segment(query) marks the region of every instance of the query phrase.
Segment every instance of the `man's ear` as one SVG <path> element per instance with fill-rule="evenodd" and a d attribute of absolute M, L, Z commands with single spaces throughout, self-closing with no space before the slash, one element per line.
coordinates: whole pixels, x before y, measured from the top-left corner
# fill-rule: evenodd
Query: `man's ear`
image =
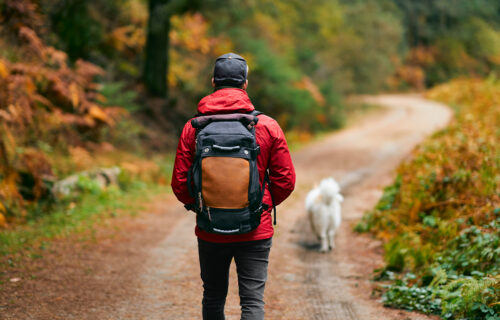
<path fill-rule="evenodd" d="M 248 78 L 245 82 L 245 83 L 242 88 L 244 90 L 246 90 L 248 86 Z"/>
<path fill-rule="evenodd" d="M 215 88 L 215 84 L 213 76 L 211 79 L 212 87 Z"/>

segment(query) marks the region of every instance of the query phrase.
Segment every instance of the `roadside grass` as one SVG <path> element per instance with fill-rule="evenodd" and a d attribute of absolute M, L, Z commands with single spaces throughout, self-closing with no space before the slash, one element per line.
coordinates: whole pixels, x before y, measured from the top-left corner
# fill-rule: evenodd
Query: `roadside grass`
<path fill-rule="evenodd" d="M 43 251 L 48 248 L 53 240 L 70 237 L 74 235 L 87 237 L 90 241 L 95 236 L 96 228 L 117 217 L 137 215 L 154 196 L 161 194 L 171 193 L 169 182 L 173 167 L 173 154 L 154 156 L 146 160 L 137 159 L 133 162 L 124 162 L 122 171 L 118 177 L 118 184 L 109 185 L 105 188 L 100 187 L 97 181 L 83 176 L 79 177 L 78 182 L 70 194 L 58 199 L 50 199 L 34 203 L 27 207 L 23 219 L 16 224 L 12 223 L 7 227 L 0 230 L 0 269 L 5 266 L 14 266 L 16 262 L 25 257 L 40 258 Z M 107 165 L 112 165 L 117 162 L 108 161 Z"/>
<path fill-rule="evenodd" d="M 448 127 L 434 134 L 415 149 L 411 159 L 400 165 L 397 178 L 394 183 L 386 188 L 380 201 L 372 211 L 367 212 L 355 228 L 359 232 L 369 232 L 385 242 L 385 254 L 386 266 L 379 271 L 376 279 L 382 281 L 383 301 L 386 306 L 439 315 L 444 319 L 469 320 L 500 320 L 500 142 L 500 80 L 460 79 L 434 88 L 426 95 L 430 98 L 441 101 L 453 107 L 455 111 L 455 118 Z"/>
<path fill-rule="evenodd" d="M 170 188 L 162 185 L 137 182 L 134 186 L 130 186 L 126 191 L 114 186 L 100 192 L 88 193 L 82 195 L 73 201 L 63 201 L 54 206 L 53 211 L 38 218 L 30 220 L 25 224 L 6 229 L 0 232 L 0 256 L 4 257 L 2 263 L 12 264 L 16 258 L 22 255 L 29 255 L 33 258 L 37 258 L 40 251 L 50 245 L 50 241 L 57 238 L 63 238 L 71 235 L 88 233 L 94 234 L 95 228 L 111 218 L 127 215 L 136 215 L 150 199 L 159 194 L 170 192 Z"/>

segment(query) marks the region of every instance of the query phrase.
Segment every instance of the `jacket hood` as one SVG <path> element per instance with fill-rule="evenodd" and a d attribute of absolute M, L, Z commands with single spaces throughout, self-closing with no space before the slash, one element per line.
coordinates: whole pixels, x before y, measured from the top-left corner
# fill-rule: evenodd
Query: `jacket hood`
<path fill-rule="evenodd" d="M 235 88 L 223 88 L 225 89 L 220 89 L 202 99 L 201 100 L 198 105 L 198 112 L 204 114 L 227 113 L 243 112 L 244 113 L 255 110 L 255 109 L 248 96 L 246 90 Z"/>

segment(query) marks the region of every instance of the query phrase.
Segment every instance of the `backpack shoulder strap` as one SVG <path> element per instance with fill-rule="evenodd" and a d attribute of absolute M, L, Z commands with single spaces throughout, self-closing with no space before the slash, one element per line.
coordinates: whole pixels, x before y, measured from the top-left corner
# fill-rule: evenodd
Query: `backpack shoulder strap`
<path fill-rule="evenodd" d="M 269 185 L 268 186 L 269 192 L 271 199 L 273 210 L 274 215 L 273 224 L 276 225 L 276 207 L 273 196 L 272 197 L 271 187 L 271 183 L 268 170 L 265 171 L 263 190 L 263 194 L 265 189 L 265 184 Z M 256 110 L 254 110 L 248 113 L 249 114 L 256 117 L 259 115 L 263 114 L 263 112 Z"/>
<path fill-rule="evenodd" d="M 276 207 L 273 196 L 272 197 L 271 186 L 271 182 L 269 176 L 268 170 L 266 170 L 264 180 L 264 186 L 267 182 L 268 186 L 268 188 L 271 199 L 273 209 L 274 217 L 273 224 L 276 225 Z"/>

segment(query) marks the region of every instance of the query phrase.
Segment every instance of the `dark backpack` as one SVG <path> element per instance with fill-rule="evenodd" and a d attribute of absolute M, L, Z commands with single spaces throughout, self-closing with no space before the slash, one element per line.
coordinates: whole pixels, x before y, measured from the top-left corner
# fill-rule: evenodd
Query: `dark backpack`
<path fill-rule="evenodd" d="M 248 114 L 240 113 L 212 115 L 202 115 L 192 119 L 191 124 L 196 129 L 195 156 L 193 164 L 188 174 L 187 184 L 191 194 L 196 200 L 194 210 L 197 214 L 197 224 L 200 229 L 213 233 L 231 235 L 247 233 L 258 227 L 263 209 L 262 199 L 267 178 L 267 171 L 265 181 L 261 189 L 257 164 L 257 157 L 260 152 L 260 148 L 256 141 L 255 134 L 255 126 L 258 121 L 257 115 L 261 112 L 254 111 Z"/>

